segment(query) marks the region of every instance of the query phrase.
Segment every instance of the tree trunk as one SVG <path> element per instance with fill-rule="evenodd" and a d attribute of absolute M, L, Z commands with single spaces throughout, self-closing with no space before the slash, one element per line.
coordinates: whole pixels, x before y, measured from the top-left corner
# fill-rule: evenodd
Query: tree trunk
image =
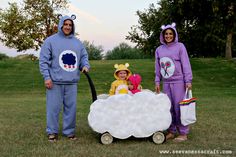
<path fill-rule="evenodd" d="M 228 59 L 232 59 L 232 35 L 233 35 L 232 31 L 229 31 L 227 34 L 226 45 L 225 54 L 225 58 Z"/>
<path fill-rule="evenodd" d="M 228 21 L 228 25 L 227 23 L 228 27 L 227 34 L 226 44 L 225 55 L 226 59 L 232 59 L 232 40 L 233 32 L 235 24 L 234 9 L 234 4 L 232 1 L 228 7 L 228 12 L 227 12 L 228 14 L 226 18 Z"/>

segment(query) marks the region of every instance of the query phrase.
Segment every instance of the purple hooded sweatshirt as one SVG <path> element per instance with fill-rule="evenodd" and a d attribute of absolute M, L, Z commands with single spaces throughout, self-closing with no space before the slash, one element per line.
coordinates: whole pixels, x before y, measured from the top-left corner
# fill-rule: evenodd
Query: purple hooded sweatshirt
<path fill-rule="evenodd" d="M 191 67 L 186 49 L 183 43 L 178 42 L 178 35 L 175 26 L 175 22 L 170 25 L 162 26 L 162 31 L 160 34 L 160 41 L 162 45 L 157 48 L 155 52 L 156 63 L 155 64 L 155 71 L 156 75 L 155 80 L 156 85 L 159 85 L 161 80 L 165 83 L 191 83 L 192 81 L 192 72 Z M 167 45 L 164 41 L 163 35 L 162 35 L 164 30 L 168 29 L 169 27 L 175 31 L 175 38 L 173 42 Z"/>

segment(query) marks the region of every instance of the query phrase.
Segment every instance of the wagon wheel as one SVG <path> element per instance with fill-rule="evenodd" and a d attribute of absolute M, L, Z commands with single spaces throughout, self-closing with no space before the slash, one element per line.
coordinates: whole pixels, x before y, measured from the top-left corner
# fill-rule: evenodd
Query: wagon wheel
<path fill-rule="evenodd" d="M 162 144 L 165 140 L 165 135 L 161 132 L 157 131 L 159 132 L 155 132 L 152 136 L 152 141 L 156 144 Z"/>
<path fill-rule="evenodd" d="M 100 140 L 102 144 L 107 145 L 112 143 L 113 141 L 113 137 L 110 133 L 106 132 L 107 133 L 103 133 L 101 136 Z"/>

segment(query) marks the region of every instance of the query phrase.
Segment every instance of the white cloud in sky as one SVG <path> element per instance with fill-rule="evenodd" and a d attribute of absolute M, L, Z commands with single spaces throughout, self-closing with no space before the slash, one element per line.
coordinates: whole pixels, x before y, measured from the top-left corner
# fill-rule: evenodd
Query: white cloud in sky
<path fill-rule="evenodd" d="M 76 13 L 81 17 L 93 23 L 100 24 L 102 23 L 98 18 L 86 12 L 79 9 L 72 4 L 70 3 L 69 5 L 69 9 L 71 12 L 75 12 Z"/>

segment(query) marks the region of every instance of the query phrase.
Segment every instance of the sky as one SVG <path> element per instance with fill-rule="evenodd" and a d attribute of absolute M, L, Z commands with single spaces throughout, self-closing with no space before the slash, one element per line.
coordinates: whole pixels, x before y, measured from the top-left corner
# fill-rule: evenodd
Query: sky
<path fill-rule="evenodd" d="M 136 14 L 137 10 L 143 11 L 149 8 L 149 5 L 152 3 L 156 4 L 158 0 L 70 0 L 69 7 L 68 11 L 64 11 L 61 15 L 70 15 L 75 14 L 77 18 L 76 17 L 75 24 L 75 29 L 78 34 L 79 32 L 79 37 L 82 41 L 86 40 L 92 43 L 97 46 L 102 46 L 105 51 L 111 50 L 122 42 L 125 42 L 131 46 L 136 45 L 125 39 L 125 38 L 131 30 L 131 26 L 138 24 L 138 17 Z M 3 43 L 0 43 L 0 52 L 5 53 L 9 56 L 14 56 L 22 54 L 13 49 L 4 46 Z M 19 5 L 22 0 L 1 0 L 1 8 L 9 8 L 8 2 L 17 2 Z M 22 53 L 35 53 L 37 57 L 39 53 L 32 50 Z"/>

